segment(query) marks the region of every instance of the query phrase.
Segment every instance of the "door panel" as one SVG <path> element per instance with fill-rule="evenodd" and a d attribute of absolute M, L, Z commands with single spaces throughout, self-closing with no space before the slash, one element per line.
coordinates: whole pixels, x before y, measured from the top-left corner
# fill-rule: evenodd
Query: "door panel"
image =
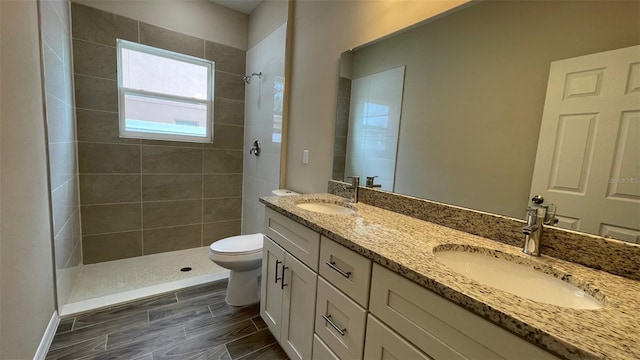
<path fill-rule="evenodd" d="M 282 324 L 281 319 L 282 311 L 283 291 L 281 288 L 281 275 L 284 259 L 285 261 L 285 251 L 279 246 L 272 241 L 269 237 L 265 236 L 263 244 L 263 257 L 261 283 L 261 295 L 260 310 L 261 316 L 266 323 L 273 336 L 280 341 Z"/>
<path fill-rule="evenodd" d="M 550 72 L 531 190 L 531 196 L 542 195 L 547 203 L 556 205 L 560 227 L 638 242 L 640 230 L 640 45 L 627 48 L 552 62 Z"/>
<path fill-rule="evenodd" d="M 285 256 L 285 262 L 283 302 L 283 316 L 282 321 L 283 325 L 280 344 L 291 359 L 311 359 L 312 352 L 317 276 L 314 272 L 293 256 L 287 253 Z"/>

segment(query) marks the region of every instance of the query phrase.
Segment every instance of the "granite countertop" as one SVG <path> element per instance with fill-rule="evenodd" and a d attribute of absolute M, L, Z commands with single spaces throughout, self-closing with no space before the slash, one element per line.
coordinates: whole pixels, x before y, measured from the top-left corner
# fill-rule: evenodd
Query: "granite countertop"
<path fill-rule="evenodd" d="M 259 200 L 270 208 L 302 224 L 462 306 L 467 309 L 554 353 L 569 359 L 640 359 L 640 282 L 548 256 L 532 257 L 523 254 L 519 248 L 361 203 L 348 205 L 358 211 L 350 215 L 328 215 L 305 210 L 294 205 L 301 202 L 324 202 L 345 204 L 344 198 L 328 194 L 308 194 L 282 197 L 264 197 Z M 604 309 L 594 310 L 571 309 L 537 302 L 486 286 L 452 271 L 434 260 L 434 250 L 460 248 L 487 253 L 531 266 L 569 282 L 590 294 L 605 304 Z"/>

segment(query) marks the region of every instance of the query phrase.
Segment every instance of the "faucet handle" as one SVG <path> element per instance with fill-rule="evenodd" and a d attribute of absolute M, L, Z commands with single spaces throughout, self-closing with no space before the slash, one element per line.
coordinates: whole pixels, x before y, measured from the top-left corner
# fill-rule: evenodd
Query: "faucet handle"
<path fill-rule="evenodd" d="M 360 178 L 359 176 L 348 176 L 345 178 L 350 178 L 351 180 L 352 186 L 357 187 L 359 186 L 359 182 Z"/>
<path fill-rule="evenodd" d="M 366 186 L 373 186 L 374 184 L 374 179 L 380 177 L 378 176 L 367 176 L 366 179 Z"/>

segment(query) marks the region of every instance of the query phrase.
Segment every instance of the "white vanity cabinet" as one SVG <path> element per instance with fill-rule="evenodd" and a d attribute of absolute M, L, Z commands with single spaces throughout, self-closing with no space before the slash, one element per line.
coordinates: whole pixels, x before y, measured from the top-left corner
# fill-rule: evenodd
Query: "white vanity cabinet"
<path fill-rule="evenodd" d="M 524 359 L 549 360 L 558 358 L 530 343 L 411 281 L 379 265 L 373 266 L 370 308 L 371 314 L 384 323 L 396 333 L 400 335 L 432 359 Z M 367 334 L 367 348 L 380 347 L 380 339 L 369 337 L 370 331 L 368 327 Z"/>
<path fill-rule="evenodd" d="M 261 298 L 261 315 L 272 333 L 291 359 L 432 359 L 436 360 L 465 359 L 559 359 L 553 355 L 423 287 L 377 264 L 365 257 L 268 208 L 265 215 L 265 234 L 263 256 Z"/>
<path fill-rule="evenodd" d="M 320 236 L 313 231 L 267 208 L 265 219 L 265 235 L 263 247 L 263 256 L 260 312 L 263 319 L 267 324 L 271 332 L 291 359 L 310 359 L 312 355 L 315 304 L 317 283 L 317 267 Z"/>

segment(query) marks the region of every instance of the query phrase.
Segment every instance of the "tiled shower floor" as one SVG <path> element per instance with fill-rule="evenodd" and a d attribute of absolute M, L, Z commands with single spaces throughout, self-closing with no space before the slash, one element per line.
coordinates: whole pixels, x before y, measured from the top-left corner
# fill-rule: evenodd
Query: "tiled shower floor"
<path fill-rule="evenodd" d="M 150 255 L 83 266 L 79 276 L 73 288 L 67 304 L 62 307 L 61 316 L 67 315 L 129 301 L 136 299 L 217 280 L 228 278 L 229 271 L 215 264 L 208 259 L 209 247 L 203 247 Z M 191 266 L 191 271 L 183 272 L 179 269 Z"/>

